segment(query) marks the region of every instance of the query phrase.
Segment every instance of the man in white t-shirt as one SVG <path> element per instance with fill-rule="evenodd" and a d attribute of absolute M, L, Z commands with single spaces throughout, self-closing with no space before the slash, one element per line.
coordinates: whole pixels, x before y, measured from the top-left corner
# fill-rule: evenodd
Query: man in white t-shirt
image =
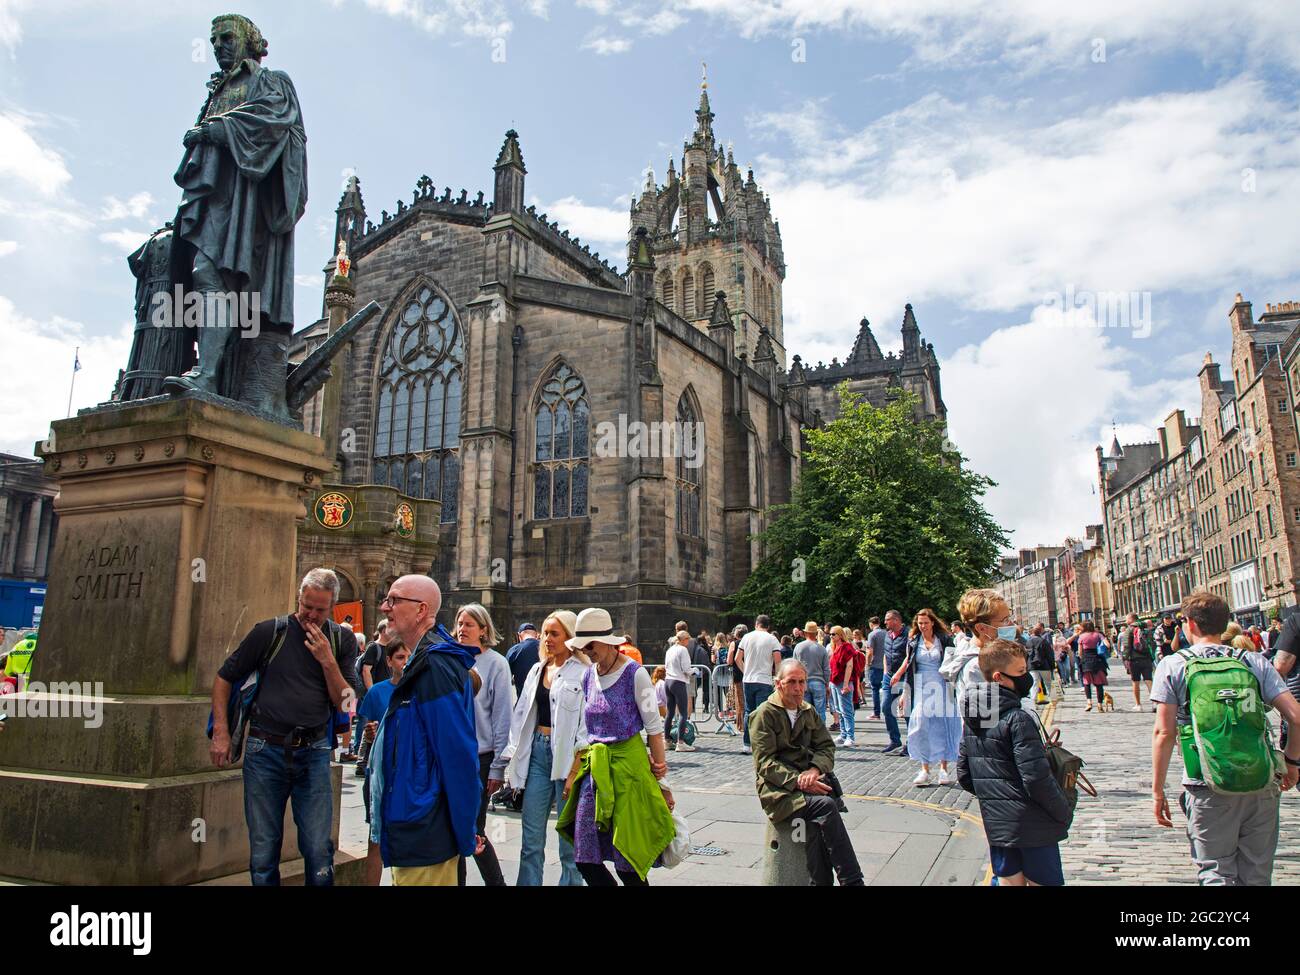
<path fill-rule="evenodd" d="M 665 724 L 665 732 L 672 732 L 675 714 L 678 720 L 676 752 L 693 751 L 693 747 L 686 743 L 688 716 L 689 683 L 693 672 L 687 646 L 691 638 L 688 630 L 677 630 L 676 639 L 665 656 L 665 666 L 666 676 L 664 681 L 667 699 L 667 712 Z"/>
<path fill-rule="evenodd" d="M 774 672 L 781 659 L 781 643 L 771 632 L 771 619 L 766 615 L 759 615 L 755 622 L 755 629 L 742 638 L 737 648 L 736 663 L 742 668 L 745 714 L 743 745 L 742 751 L 747 754 L 751 753 L 749 717 L 772 693 L 774 685 Z"/>

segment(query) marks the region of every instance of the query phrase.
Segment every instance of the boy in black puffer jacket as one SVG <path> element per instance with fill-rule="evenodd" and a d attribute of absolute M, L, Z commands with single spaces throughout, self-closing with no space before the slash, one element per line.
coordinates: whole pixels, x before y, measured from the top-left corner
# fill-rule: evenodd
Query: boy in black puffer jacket
<path fill-rule="evenodd" d="M 991 865 L 1000 885 L 1061 886 L 1064 882 L 1058 845 L 1068 834 L 1074 811 L 1050 770 L 1036 719 L 1021 709 L 1020 703 L 1033 687 L 1024 650 L 1018 643 L 998 639 L 980 649 L 979 667 L 987 683 L 969 685 L 961 704 L 965 727 L 957 769 L 960 786 L 977 797 L 990 849 Z"/>

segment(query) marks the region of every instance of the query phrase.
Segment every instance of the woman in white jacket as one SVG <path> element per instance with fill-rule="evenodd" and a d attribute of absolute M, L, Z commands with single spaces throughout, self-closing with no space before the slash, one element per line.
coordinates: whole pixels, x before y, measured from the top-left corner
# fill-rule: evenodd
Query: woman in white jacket
<path fill-rule="evenodd" d="M 581 680 L 590 662 L 582 653 L 570 651 L 566 641 L 572 637 L 576 626 L 576 614 L 558 609 L 543 622 L 538 661 L 528 673 L 513 712 L 508 745 L 504 753 L 507 758 L 506 780 L 512 788 L 525 790 L 522 807 L 522 846 L 517 886 L 542 886 L 547 820 L 553 807 L 558 806 L 578 749 L 588 745 Z M 583 880 L 575 864 L 572 844 L 560 835 L 561 886 L 583 886 Z"/>

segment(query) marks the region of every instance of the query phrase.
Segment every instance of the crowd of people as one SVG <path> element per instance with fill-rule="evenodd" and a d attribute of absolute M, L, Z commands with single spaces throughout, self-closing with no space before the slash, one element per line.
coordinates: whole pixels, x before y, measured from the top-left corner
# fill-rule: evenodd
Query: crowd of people
<path fill-rule="evenodd" d="M 301 580 L 296 613 L 257 624 L 223 664 L 214 682 L 211 755 L 218 768 L 242 760 L 252 883 L 278 885 L 286 805 L 291 804 L 308 885 L 333 883 L 332 798 L 329 770 L 336 734 L 343 738 L 343 762 L 358 762 L 369 829 L 367 880 L 377 884 L 386 865 L 395 885 L 464 885 L 470 857 L 488 886 L 507 883 L 485 825 L 489 797 L 507 784 L 522 793 L 523 844 L 517 884 L 541 884 L 548 815 L 557 808 L 562 885 L 644 885 L 651 867 L 681 860 L 661 714 L 639 652 L 615 627 L 606 609 L 556 610 L 544 620 L 540 636 L 531 624 L 520 626 L 520 641 L 504 655 L 496 650 L 502 639 L 486 607 L 474 603 L 457 608 L 454 637 L 436 621 L 443 599 L 434 579 L 412 574 L 395 580 L 380 607 L 386 618 L 364 653 L 354 633 L 330 619 L 340 584 L 333 571 L 315 568 Z M 353 730 L 348 691 L 358 700 Z"/>
<path fill-rule="evenodd" d="M 858 885 L 864 879 L 841 815 L 847 810 L 835 768 L 836 753 L 857 747 L 858 719 L 883 722 L 885 755 L 915 763 L 915 787 L 957 785 L 978 797 L 997 885 L 1058 885 L 1064 882 L 1059 845 L 1069 834 L 1077 798 L 1077 761 L 1045 735 L 1035 707 L 1082 685 L 1089 711 L 1111 704 L 1107 675 L 1117 658 L 1133 684 L 1134 710 L 1155 709 L 1152 764 L 1155 822 L 1172 826 L 1164 788 L 1173 748 L 1179 745 L 1186 770 L 1180 799 L 1197 873 L 1203 883 L 1266 883 L 1271 873 L 1280 793 L 1296 783 L 1300 737 L 1284 733 L 1300 716 L 1300 614 L 1262 633 L 1234 627 L 1224 600 L 1205 591 L 1189 595 L 1179 616 L 1144 624 L 1132 616 L 1104 634 L 1088 620 L 1068 629 L 1039 622 L 1024 630 L 999 592 L 976 588 L 962 595 L 951 623 L 924 607 L 909 618 L 893 608 L 861 630 L 810 620 L 780 638 L 766 614 L 730 633 L 695 634 L 681 621 L 653 671 L 603 608 L 553 611 L 538 628 L 525 622 L 508 651 L 487 607 L 474 603 L 457 608 L 450 632 L 437 623 L 442 592 L 428 575 L 397 578 L 379 608 L 387 615 L 369 644 L 331 618 L 339 582 L 330 570 L 315 568 L 302 579 L 296 613 L 256 624 L 222 666 L 213 686 L 212 760 L 219 768 L 242 760 L 252 882 L 278 884 L 285 807 L 291 802 L 308 884 L 333 883 L 331 762 L 336 736 L 361 777 L 369 834 L 367 881 L 378 885 L 385 865 L 395 885 L 463 885 L 471 857 L 486 886 L 508 883 L 485 825 L 490 796 L 515 804 L 522 825 L 517 885 L 541 885 L 551 816 L 555 818 L 562 885 L 646 885 L 653 866 L 672 866 L 685 856 L 686 824 L 675 814 L 667 751 L 690 751 L 698 692 L 713 689 L 753 758 L 757 796 L 771 822 L 806 826 L 805 861 L 812 884 Z M 1282 751 L 1273 751 L 1266 718 L 1221 713 L 1253 695 L 1284 716 Z M 1231 725 L 1235 737 L 1215 744 L 1214 734 Z"/>

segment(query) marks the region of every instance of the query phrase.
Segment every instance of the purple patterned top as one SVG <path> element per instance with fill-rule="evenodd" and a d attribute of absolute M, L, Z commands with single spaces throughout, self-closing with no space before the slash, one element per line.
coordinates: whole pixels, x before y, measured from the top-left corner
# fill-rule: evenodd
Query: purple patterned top
<path fill-rule="evenodd" d="M 635 675 L 640 665 L 630 660 L 615 683 L 607 689 L 601 690 L 595 667 L 587 669 L 583 677 L 583 687 L 586 703 L 585 718 L 590 742 L 609 744 L 626 740 L 640 733 L 644 726 L 635 696 Z"/>

